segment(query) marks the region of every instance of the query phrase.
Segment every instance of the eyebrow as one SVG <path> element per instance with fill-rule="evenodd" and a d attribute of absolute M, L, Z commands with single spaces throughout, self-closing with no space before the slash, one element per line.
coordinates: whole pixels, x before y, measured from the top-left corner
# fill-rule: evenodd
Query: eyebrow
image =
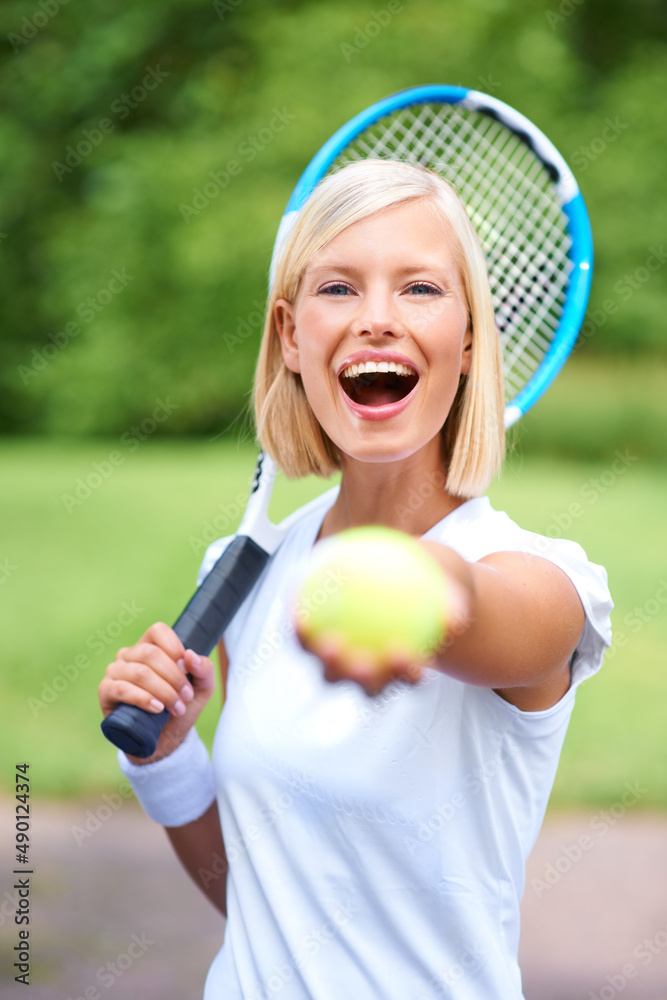
<path fill-rule="evenodd" d="M 399 268 L 395 273 L 400 277 L 408 277 L 415 274 L 432 273 L 443 274 L 450 278 L 450 269 L 444 266 L 433 263 L 422 263 Z M 317 275 L 322 272 L 335 271 L 345 275 L 353 276 L 358 274 L 361 269 L 351 265 L 333 262 L 317 265 L 309 270 L 310 275 Z"/>

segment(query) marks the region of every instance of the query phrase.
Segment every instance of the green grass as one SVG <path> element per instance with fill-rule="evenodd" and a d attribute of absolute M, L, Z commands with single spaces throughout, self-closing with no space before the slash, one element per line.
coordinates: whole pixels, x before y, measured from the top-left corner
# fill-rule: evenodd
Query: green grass
<path fill-rule="evenodd" d="M 145 442 L 133 454 L 117 442 L 77 443 L 15 440 L 0 442 L 2 476 L 0 569 L 4 648 L 2 694 L 4 725 L 0 728 L 1 788 L 11 788 L 13 763 L 30 761 L 35 794 L 47 796 L 93 795 L 117 786 L 120 780 L 113 750 L 100 735 L 96 685 L 118 646 L 131 643 L 153 620 L 174 620 L 192 590 L 206 541 L 232 532 L 238 523 L 254 464 L 254 449 L 229 443 Z M 647 790 L 641 805 L 667 808 L 667 746 L 664 736 L 666 618 L 659 583 L 667 578 L 663 555 L 667 548 L 664 508 L 667 470 L 640 460 L 614 475 L 610 463 L 590 465 L 564 460 L 541 460 L 516 452 L 492 493 L 492 500 L 527 528 L 542 532 L 552 529 L 583 544 L 591 558 L 606 565 L 616 605 L 613 618 L 617 633 L 626 633 L 626 644 L 615 648 L 599 675 L 580 689 L 553 796 L 552 807 L 611 804 L 619 798 L 625 783 L 639 781 Z M 329 484 L 311 480 L 295 484 L 280 482 L 272 514 L 282 516 Z M 105 462 L 107 475 L 81 504 L 71 504 L 78 477 L 85 479 Z M 204 714 L 201 729 L 206 740 L 211 740 L 219 705 L 217 697 Z M 637 607 L 647 620 L 636 622 Z"/>
<path fill-rule="evenodd" d="M 604 462 L 618 448 L 627 449 L 640 460 L 667 464 L 667 394 L 664 390 L 667 378 L 667 357 L 642 355 L 631 358 L 620 355 L 608 356 L 576 351 L 549 390 L 521 422 L 517 430 L 519 439 L 527 454 L 538 456 L 548 455 L 577 460 Z"/>

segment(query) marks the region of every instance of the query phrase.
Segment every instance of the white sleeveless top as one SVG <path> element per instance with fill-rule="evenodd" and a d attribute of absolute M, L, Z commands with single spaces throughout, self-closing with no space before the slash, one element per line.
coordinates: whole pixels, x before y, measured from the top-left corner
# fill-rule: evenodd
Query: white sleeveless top
<path fill-rule="evenodd" d="M 572 687 L 556 706 L 542 712 L 522 712 L 491 691 L 430 670 L 415 688 L 393 683 L 374 699 L 353 683 L 326 683 L 319 661 L 302 650 L 293 634 L 289 600 L 326 513 L 336 496 L 334 489 L 303 510 L 224 637 L 230 661 L 226 701 L 215 736 L 213 758 L 224 841 L 229 863 L 225 938 L 207 977 L 204 1000 L 428 1000 L 450 996 L 460 1000 L 519 1000 L 522 994 L 517 955 L 525 862 L 541 826 L 578 684 L 598 670 L 610 638 L 611 603 L 604 569 L 590 563 L 579 544 L 526 533 L 484 498 L 467 501 L 434 526 L 425 537 L 449 545 L 470 562 L 496 551 L 530 551 L 559 565 L 576 586 L 586 614 L 586 624 L 572 661 Z M 199 575 L 201 581 L 230 540 L 221 538 L 208 549 Z"/>

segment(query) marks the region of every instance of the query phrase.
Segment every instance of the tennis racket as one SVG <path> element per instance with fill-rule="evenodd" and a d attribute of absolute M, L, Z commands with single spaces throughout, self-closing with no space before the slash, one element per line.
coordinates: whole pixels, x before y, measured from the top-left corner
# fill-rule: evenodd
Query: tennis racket
<path fill-rule="evenodd" d="M 414 162 L 438 171 L 454 185 L 463 201 L 484 249 L 503 356 L 506 397 L 505 426 L 512 426 L 547 389 L 564 364 L 576 340 L 586 310 L 592 275 L 592 237 L 585 203 L 569 167 L 546 136 L 524 116 L 490 95 L 458 87 L 431 85 L 405 90 L 375 103 L 339 129 L 320 149 L 299 179 L 281 221 L 274 249 L 274 259 L 298 212 L 318 182 L 328 173 L 356 160 L 380 157 Z M 204 580 L 173 627 L 184 645 L 206 656 L 212 651 L 289 528 L 290 518 L 277 527 L 268 520 L 268 507 L 276 468 L 268 456 L 260 454 L 248 505 L 237 535 Z M 118 747 L 138 757 L 151 756 L 169 713 L 152 714 L 133 706 L 119 705 L 102 722 L 103 733 Z"/>

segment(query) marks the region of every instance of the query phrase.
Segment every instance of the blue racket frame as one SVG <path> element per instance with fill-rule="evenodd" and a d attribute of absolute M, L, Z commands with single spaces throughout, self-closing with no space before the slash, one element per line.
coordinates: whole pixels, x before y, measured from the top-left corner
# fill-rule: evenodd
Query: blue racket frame
<path fill-rule="evenodd" d="M 300 209 L 316 185 L 324 176 L 341 153 L 355 138 L 376 121 L 393 112 L 414 104 L 441 103 L 460 106 L 490 114 L 528 143 L 552 176 L 567 223 L 567 228 L 571 243 L 568 253 L 571 269 L 559 325 L 549 348 L 539 366 L 529 380 L 505 408 L 505 426 L 509 427 L 528 411 L 552 383 L 562 368 L 576 341 L 585 315 L 591 287 L 593 263 L 593 244 L 591 227 L 583 197 L 568 165 L 547 137 L 529 120 L 509 106 L 489 95 L 467 88 L 443 85 L 425 85 L 398 92 L 377 102 L 358 114 L 339 129 L 321 148 L 305 169 L 295 187 L 285 211 L 284 220 Z"/>

